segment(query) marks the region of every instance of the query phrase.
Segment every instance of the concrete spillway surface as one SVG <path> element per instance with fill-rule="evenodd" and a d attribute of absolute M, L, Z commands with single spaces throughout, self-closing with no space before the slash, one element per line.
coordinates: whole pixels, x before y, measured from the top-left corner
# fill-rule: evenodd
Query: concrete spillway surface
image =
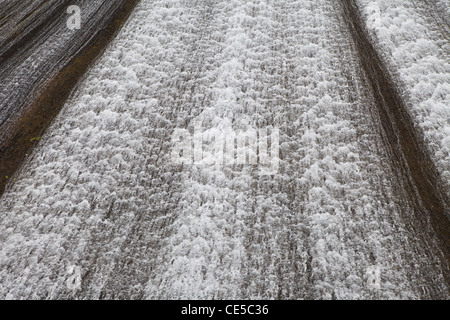
<path fill-rule="evenodd" d="M 0 177 L 0 193 L 2 193 L 8 176 L 12 175 L 58 112 L 72 89 L 92 62 L 103 50 L 138 0 L 91 1 L 22 1 L 0 1 Z M 71 22 L 74 17 L 75 12 L 81 23 L 72 26 Z M 75 7 L 77 11 L 72 11 L 71 6 Z"/>
<path fill-rule="evenodd" d="M 449 269 L 444 228 L 435 226 L 439 219 L 445 228 L 447 192 L 442 161 L 428 150 L 445 150 L 445 143 L 418 129 L 424 124 L 406 100 L 409 87 L 396 77 L 407 73 L 385 54 L 385 43 L 375 41 L 379 29 L 370 16 L 371 1 L 286 0 L 261 2 L 208 0 L 202 1 L 159 1 L 141 0 L 116 38 L 86 74 L 0 199 L 0 298 L 99 299 L 224 299 L 404 299 L 449 298 Z M 203 132 L 231 127 L 236 132 L 254 130 L 279 131 L 278 167 L 274 174 L 261 174 L 260 164 L 176 163 L 173 151 L 175 130 L 184 130 L 195 140 L 199 118 Z M 438 28 L 420 17 L 421 7 L 408 6 L 419 27 L 428 30 Z M 411 174 L 416 153 L 425 169 Z M 379 14 L 389 18 L 390 10 L 381 8 Z M 433 68 L 447 68 L 438 58 Z M 423 177 L 428 186 L 426 191 L 418 184 Z M 445 132 L 445 127 L 435 126 L 432 132 Z M 209 147 L 207 142 L 200 152 L 206 154 Z"/>

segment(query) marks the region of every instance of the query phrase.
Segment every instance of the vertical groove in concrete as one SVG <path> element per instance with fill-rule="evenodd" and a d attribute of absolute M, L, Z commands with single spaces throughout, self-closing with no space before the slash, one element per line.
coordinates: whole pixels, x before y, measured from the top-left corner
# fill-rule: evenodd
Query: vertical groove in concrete
<path fill-rule="evenodd" d="M 447 283 L 450 284 L 450 276 L 448 270 L 450 259 L 450 243 L 449 239 L 450 231 L 449 209 L 450 205 L 448 197 L 443 190 L 442 181 L 429 155 L 421 133 L 416 129 L 411 118 L 388 70 L 374 46 L 371 42 L 357 6 L 354 0 L 341 0 L 341 6 L 344 18 L 355 43 L 363 70 L 373 94 L 384 136 L 392 161 L 393 168 L 404 187 L 405 191 L 414 207 L 415 215 L 410 217 L 410 223 L 415 226 L 425 235 L 436 236 L 442 252 L 437 252 L 445 266 L 443 272 Z M 430 224 L 433 230 L 431 233 L 427 231 Z"/>

